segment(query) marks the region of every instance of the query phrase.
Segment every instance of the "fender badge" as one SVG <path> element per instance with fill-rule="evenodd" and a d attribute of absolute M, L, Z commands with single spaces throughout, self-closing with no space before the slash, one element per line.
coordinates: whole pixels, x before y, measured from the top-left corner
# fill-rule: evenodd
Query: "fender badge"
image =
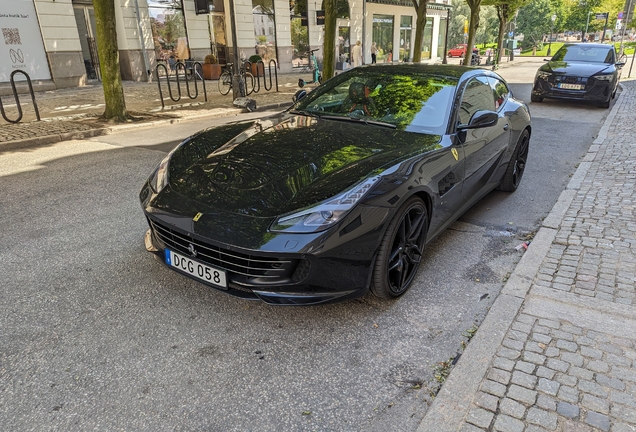
<path fill-rule="evenodd" d="M 453 155 L 456 161 L 458 161 L 458 153 L 456 149 L 452 147 L 451 152 Z"/>
<path fill-rule="evenodd" d="M 203 214 L 203 213 L 198 212 L 200 213 L 198 213 L 194 216 L 193 220 L 196 222 L 200 219 Z"/>

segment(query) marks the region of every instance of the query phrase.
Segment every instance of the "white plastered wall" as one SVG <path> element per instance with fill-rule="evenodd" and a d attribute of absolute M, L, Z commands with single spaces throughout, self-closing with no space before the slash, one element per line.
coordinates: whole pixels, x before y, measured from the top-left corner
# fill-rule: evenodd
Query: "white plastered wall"
<path fill-rule="evenodd" d="M 35 4 L 45 49 L 46 52 L 81 52 L 81 48 L 78 31 L 71 0 L 35 0 Z"/>

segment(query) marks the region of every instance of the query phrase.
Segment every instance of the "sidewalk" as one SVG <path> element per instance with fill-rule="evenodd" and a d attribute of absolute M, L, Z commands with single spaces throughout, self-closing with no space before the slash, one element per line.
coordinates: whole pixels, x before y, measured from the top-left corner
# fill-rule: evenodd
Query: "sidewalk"
<path fill-rule="evenodd" d="M 635 143 L 636 81 L 624 81 L 623 91 L 586 156 L 551 212 L 447 380 L 419 426 L 418 432 L 483 431 L 525 432 L 544 431 L 581 432 L 593 431 L 636 432 L 636 148 Z"/>
<path fill-rule="evenodd" d="M 0 145 L 1 149 L 24 147 L 35 143 L 43 144 L 110 133 L 117 129 L 150 126 L 160 123 L 172 123 L 196 118 L 226 116 L 236 115 L 245 111 L 232 105 L 232 92 L 225 96 L 219 93 L 217 80 L 206 81 L 207 102 L 204 97 L 201 82 L 198 82 L 199 90 L 197 99 L 189 99 L 185 83 L 181 80 L 181 98 L 177 103 L 171 100 L 165 80 L 162 79 L 162 89 L 165 108 L 162 109 L 157 82 L 124 82 L 124 92 L 127 110 L 138 120 L 125 124 L 109 124 L 97 119 L 104 112 L 104 96 L 101 82 L 93 81 L 87 86 L 35 92 L 36 101 L 42 121 L 37 122 L 30 94 L 21 94 L 20 99 L 24 116 L 20 123 L 12 124 L 0 119 Z M 286 74 L 278 76 L 278 93 L 274 77 L 270 91 L 266 91 L 261 80 L 261 89 L 257 92 L 248 96 L 256 101 L 258 110 L 286 107 L 290 105 L 294 94 L 299 88 L 297 83 L 299 78 L 309 80 L 310 76 L 306 74 Z M 13 96 L 3 96 L 2 100 L 8 119 L 18 119 L 18 112 Z M 178 93 L 174 81 L 172 87 L 173 95 L 177 99 Z M 195 94 L 194 85 L 190 83 L 191 93 Z"/>
<path fill-rule="evenodd" d="M 244 112 L 244 109 L 232 106 L 232 92 L 225 96 L 219 93 L 217 80 L 206 80 L 206 92 L 208 100 L 203 97 L 203 90 L 199 81 L 199 96 L 193 100 L 188 97 L 185 82 L 181 82 L 181 98 L 177 103 L 171 100 L 165 80 L 162 80 L 162 89 L 165 108 L 162 109 L 157 82 L 153 79 L 151 83 L 125 81 L 123 85 L 127 110 L 133 115 L 137 117 L 136 121 L 125 124 L 109 124 L 97 119 L 104 112 L 104 96 L 101 82 L 91 81 L 87 86 L 35 92 L 36 101 L 42 121 L 37 122 L 31 98 L 28 93 L 19 95 L 24 116 L 20 124 L 10 124 L 0 118 L 0 149 L 7 151 L 36 144 L 41 145 L 72 139 L 77 139 L 111 133 L 120 129 L 146 127 L 161 124 L 172 123 L 205 117 L 232 116 Z M 271 91 L 265 91 L 262 80 L 259 91 L 248 95 L 257 102 L 257 110 L 284 108 L 291 104 L 292 97 L 298 89 L 298 79 L 312 80 L 310 74 L 291 73 L 278 75 L 278 93 L 273 76 Z M 1 97 L 8 118 L 15 119 L 19 116 L 14 99 L 11 95 Z M 503 61 L 500 67 L 505 68 L 536 59 L 519 57 L 515 62 Z M 177 89 L 173 81 L 173 95 L 177 98 Z M 459 63 L 459 59 L 449 59 L 450 63 Z M 312 89 L 315 85 L 308 85 L 307 90 Z M 196 93 L 191 83 L 191 93 Z"/>

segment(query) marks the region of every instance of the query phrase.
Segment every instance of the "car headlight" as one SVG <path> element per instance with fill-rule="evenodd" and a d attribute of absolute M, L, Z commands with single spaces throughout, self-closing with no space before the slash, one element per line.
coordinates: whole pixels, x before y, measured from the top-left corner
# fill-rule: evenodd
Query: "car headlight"
<path fill-rule="evenodd" d="M 152 189 L 155 193 L 159 193 L 168 183 L 169 180 L 168 175 L 168 171 L 170 160 L 172 156 L 172 152 L 170 152 L 159 164 L 149 179 L 149 184 Z"/>
<path fill-rule="evenodd" d="M 611 81 L 613 77 L 613 75 L 611 74 L 608 74 L 604 75 L 594 75 L 593 78 L 600 81 Z"/>
<path fill-rule="evenodd" d="M 550 72 L 542 71 L 538 71 L 536 75 L 536 78 L 546 79 L 552 75 L 552 73 Z"/>
<path fill-rule="evenodd" d="M 367 179 L 349 190 L 325 201 L 313 207 L 302 210 L 289 215 L 282 216 L 275 221 L 271 227 L 271 231 L 293 233 L 305 233 L 322 231 L 334 225 L 343 219 L 346 214 L 363 198 L 380 179 L 382 177 L 376 176 Z"/>

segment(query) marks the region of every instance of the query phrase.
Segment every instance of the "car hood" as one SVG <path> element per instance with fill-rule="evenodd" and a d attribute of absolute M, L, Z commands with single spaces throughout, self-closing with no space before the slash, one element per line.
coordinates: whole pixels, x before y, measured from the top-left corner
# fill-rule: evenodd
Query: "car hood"
<path fill-rule="evenodd" d="M 541 67 L 540 70 L 548 72 L 552 71 L 555 73 L 572 75 L 585 77 L 594 75 L 605 71 L 610 73 L 613 69 L 610 64 L 602 63 L 591 63 L 577 62 L 551 61 Z"/>
<path fill-rule="evenodd" d="M 346 190 L 365 178 L 410 157 L 439 147 L 440 136 L 406 132 L 393 129 L 343 121 L 323 120 L 313 117 L 285 114 L 248 124 L 230 140 L 223 133 L 217 134 L 216 129 L 211 129 L 197 135 L 176 150 L 171 161 L 169 179 L 169 190 L 195 202 L 209 210 L 226 212 L 255 217 L 269 218 L 310 206 Z M 211 152 L 209 144 L 221 136 L 222 142 Z"/>

